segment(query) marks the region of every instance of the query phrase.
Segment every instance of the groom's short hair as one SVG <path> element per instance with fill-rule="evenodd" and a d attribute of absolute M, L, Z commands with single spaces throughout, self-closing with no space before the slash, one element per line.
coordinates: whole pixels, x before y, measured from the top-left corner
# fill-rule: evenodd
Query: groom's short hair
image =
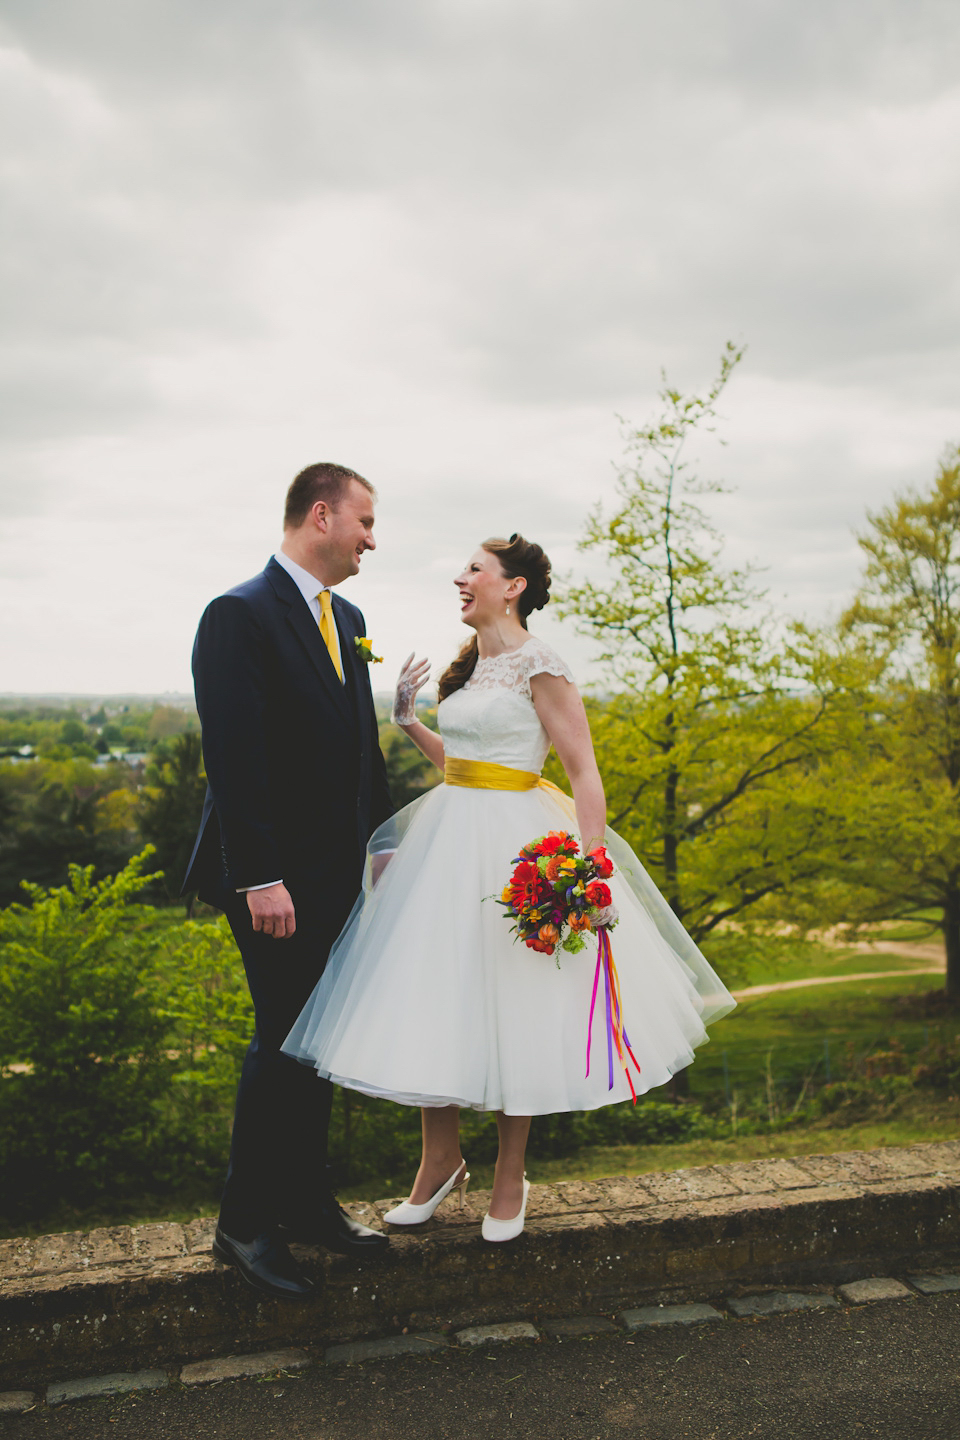
<path fill-rule="evenodd" d="M 351 481 L 355 481 L 367 489 L 372 497 L 376 499 L 376 490 L 368 480 L 349 468 L 330 462 L 318 462 L 307 467 L 296 476 L 287 492 L 284 515 L 284 529 L 295 529 L 304 523 L 313 505 L 321 500 L 335 511 Z"/>

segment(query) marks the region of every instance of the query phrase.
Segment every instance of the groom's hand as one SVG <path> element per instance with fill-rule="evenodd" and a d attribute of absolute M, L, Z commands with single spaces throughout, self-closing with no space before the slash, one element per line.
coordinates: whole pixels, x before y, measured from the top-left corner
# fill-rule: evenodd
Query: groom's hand
<path fill-rule="evenodd" d="M 268 887 L 247 892 L 247 902 L 252 920 L 252 928 L 274 938 L 290 938 L 296 931 L 295 909 L 290 895 L 282 882 Z"/>
<path fill-rule="evenodd" d="M 371 872 L 372 885 L 375 887 L 379 881 L 386 867 L 390 862 L 396 852 L 393 850 L 378 852 L 372 855 L 371 859 L 372 863 L 372 874 Z"/>

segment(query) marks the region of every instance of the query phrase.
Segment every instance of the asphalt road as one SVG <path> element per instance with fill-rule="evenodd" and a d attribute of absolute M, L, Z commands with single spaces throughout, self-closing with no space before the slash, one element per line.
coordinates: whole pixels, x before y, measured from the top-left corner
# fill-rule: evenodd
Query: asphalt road
<path fill-rule="evenodd" d="M 179 1387 L 109 1400 L 79 1402 L 0 1421 L 3 1440 L 61 1440 L 254 1440 L 274 1436 L 292 1440 L 515 1440 L 541 1436 L 556 1440 L 742 1440 L 754 1436 L 780 1440 L 960 1440 L 960 1294 L 916 1298 L 839 1311 L 801 1314 L 564 1341 L 516 1342 L 484 1351 L 463 1351 L 376 1361 L 349 1367 L 313 1367 L 296 1378 L 228 1382 L 192 1391 Z"/>

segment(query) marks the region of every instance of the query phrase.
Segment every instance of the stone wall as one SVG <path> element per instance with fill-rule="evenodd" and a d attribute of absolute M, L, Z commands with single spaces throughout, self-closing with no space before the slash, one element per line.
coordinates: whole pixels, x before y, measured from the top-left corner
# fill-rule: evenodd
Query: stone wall
<path fill-rule="evenodd" d="M 133 1370 L 282 1345 L 315 1345 L 400 1332 L 406 1327 L 441 1331 L 496 1320 L 593 1313 L 768 1284 L 847 1281 L 898 1265 L 917 1268 L 955 1262 L 960 1254 L 960 1146 L 960 1141 L 867 1152 L 768 1160 L 532 1188 L 525 1234 L 503 1248 L 482 1242 L 479 1226 L 490 1195 L 474 1192 L 461 1214 L 450 1201 L 418 1232 L 396 1235 L 386 1256 L 366 1266 L 308 1249 L 299 1251 L 318 1288 L 307 1303 L 262 1300 L 211 1258 L 212 1220 L 0 1241 L 0 1388 L 38 1385 L 48 1380 L 120 1369 Z M 377 1226 L 393 1199 L 349 1205 L 356 1218 Z"/>

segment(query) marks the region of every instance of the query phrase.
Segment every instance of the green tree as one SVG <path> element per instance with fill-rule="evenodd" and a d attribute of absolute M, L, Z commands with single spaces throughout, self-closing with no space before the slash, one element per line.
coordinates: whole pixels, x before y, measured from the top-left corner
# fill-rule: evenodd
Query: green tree
<path fill-rule="evenodd" d="M 140 829 L 144 839 L 155 847 L 159 866 L 163 872 L 163 883 L 167 897 L 172 899 L 178 896 L 198 829 L 206 788 L 200 733 L 188 732 L 158 744 L 146 773 L 138 814 Z"/>
<path fill-rule="evenodd" d="M 78 719 L 71 717 L 64 721 L 60 729 L 60 738 L 63 743 L 70 746 L 85 743 L 87 736 L 86 728 Z"/>
<path fill-rule="evenodd" d="M 18 898 L 22 879 L 48 887 L 66 882 L 69 864 L 92 865 L 98 877 L 122 867 L 135 849 L 138 838 L 131 827 L 116 824 L 117 804 L 105 804 L 109 796 L 130 786 L 130 774 L 116 765 L 97 770 L 85 760 L 72 757 L 58 760 L 35 760 L 22 765 L 0 764 L 0 905 Z"/>
<path fill-rule="evenodd" d="M 147 739 L 151 742 L 176 736 L 190 730 L 198 730 L 198 717 L 176 706 L 157 705 L 152 711 L 146 730 Z"/>
<path fill-rule="evenodd" d="M 857 810 L 864 842 L 857 860 L 846 869 L 851 917 L 863 920 L 895 918 L 926 920 L 943 934 L 947 959 L 946 993 L 960 999 L 960 446 L 948 448 L 929 493 L 907 492 L 878 513 L 868 515 L 868 529 L 858 539 L 867 561 L 861 589 L 843 620 L 848 633 L 874 646 L 884 664 L 884 681 L 874 698 L 868 767 L 851 779 L 849 805 Z"/>
<path fill-rule="evenodd" d="M 715 430 L 718 400 L 743 352 L 728 344 L 716 379 L 705 395 L 685 395 L 665 384 L 653 423 L 628 433 L 627 461 L 619 475 L 617 504 L 609 515 L 599 506 L 590 515 L 581 549 L 600 553 L 606 562 L 604 578 L 568 585 L 560 609 L 599 643 L 612 697 L 591 704 L 591 720 L 612 823 L 631 842 L 689 932 L 699 943 L 729 921 L 743 922 L 765 898 L 824 871 L 831 859 L 822 803 L 812 779 L 838 745 L 851 742 L 857 722 L 836 675 L 837 661 L 803 627 L 776 624 L 751 571 L 723 565 L 721 539 L 699 500 L 724 489 L 715 481 L 696 478 L 685 456 L 699 432 Z"/>

